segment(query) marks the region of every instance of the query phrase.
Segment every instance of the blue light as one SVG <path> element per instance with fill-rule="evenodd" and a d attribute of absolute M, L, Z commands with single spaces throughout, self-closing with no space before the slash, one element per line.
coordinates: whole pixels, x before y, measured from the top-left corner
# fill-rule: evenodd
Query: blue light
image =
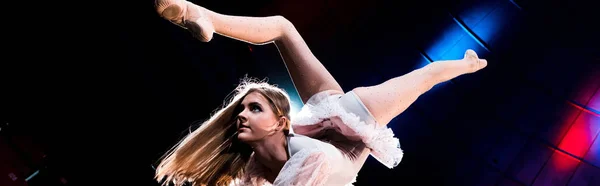
<path fill-rule="evenodd" d="M 476 51 L 480 57 L 484 58 L 492 49 L 490 44 L 496 38 L 500 37 L 504 28 L 510 25 L 509 21 L 514 15 L 515 11 L 519 11 L 520 7 L 513 2 L 503 1 L 494 1 L 492 0 L 469 5 L 464 7 L 464 10 L 457 14 L 449 13 L 448 19 L 442 23 L 445 29 L 440 34 L 428 48 L 425 52 L 433 61 L 459 59 L 463 58 L 464 52 L 468 49 L 472 49 Z"/>
<path fill-rule="evenodd" d="M 449 24 L 444 26 L 447 28 L 434 40 L 435 42 L 425 50 L 426 55 L 433 61 L 436 61 L 444 59 L 443 57 L 447 52 L 449 50 L 459 41 L 465 36 L 465 32 L 461 28 L 455 24 Z"/>
<path fill-rule="evenodd" d="M 523 8 L 519 5 L 518 6 L 518 2 L 517 4 L 514 0 L 509 0 L 512 4 L 520 10 Z"/>
<path fill-rule="evenodd" d="M 295 115 L 295 114 L 299 112 L 304 104 L 303 103 L 294 85 L 289 77 L 276 77 L 269 81 L 269 83 L 274 84 L 278 87 L 284 90 L 289 96 L 291 102 L 290 107 L 290 116 L 292 119 Z"/>
<path fill-rule="evenodd" d="M 25 181 L 29 181 L 30 180 L 38 174 L 39 174 L 39 170 L 36 171 L 31 175 L 26 178 Z"/>
<path fill-rule="evenodd" d="M 470 29 L 460 20 L 454 16 L 452 15 L 451 15 L 456 24 L 461 27 L 464 32 L 468 35 L 476 42 L 487 51 L 489 52 L 490 50 L 489 48 L 483 39 L 478 36 Z M 489 29 L 489 27 L 485 27 L 488 29 L 481 29 L 484 30 L 478 33 L 486 36 L 492 35 L 488 33 L 494 29 Z"/>

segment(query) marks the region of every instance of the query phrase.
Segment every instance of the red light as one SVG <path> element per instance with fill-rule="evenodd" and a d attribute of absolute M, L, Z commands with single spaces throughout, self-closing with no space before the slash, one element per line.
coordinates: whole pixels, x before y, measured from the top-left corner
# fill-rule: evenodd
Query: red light
<path fill-rule="evenodd" d="M 566 154 L 557 150 L 556 149 L 550 161 L 552 161 L 552 167 L 554 170 L 554 172 L 562 173 L 566 174 L 571 173 L 575 170 L 575 167 L 579 164 L 580 160 Z"/>
<path fill-rule="evenodd" d="M 584 156 L 589 149 L 600 129 L 600 117 L 594 115 L 588 112 L 581 112 L 581 113 L 560 143 L 559 148 L 571 154 L 580 158 Z"/>

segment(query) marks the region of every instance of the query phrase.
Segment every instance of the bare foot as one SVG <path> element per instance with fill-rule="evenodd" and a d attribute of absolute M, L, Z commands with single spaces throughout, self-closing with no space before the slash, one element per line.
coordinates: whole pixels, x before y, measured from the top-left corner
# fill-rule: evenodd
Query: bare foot
<path fill-rule="evenodd" d="M 482 69 L 486 67 L 487 65 L 487 60 L 483 59 L 479 59 L 475 51 L 471 49 L 468 49 L 465 53 L 464 58 L 463 60 L 469 63 L 469 73 L 472 73 Z"/>

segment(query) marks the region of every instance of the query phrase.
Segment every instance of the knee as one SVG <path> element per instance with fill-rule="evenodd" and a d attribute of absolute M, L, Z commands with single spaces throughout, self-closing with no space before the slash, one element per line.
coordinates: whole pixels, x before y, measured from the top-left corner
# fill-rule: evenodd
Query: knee
<path fill-rule="evenodd" d="M 281 28 L 284 34 L 290 31 L 295 31 L 295 27 L 292 22 L 288 20 L 288 19 L 281 15 L 276 15 L 278 16 L 274 16 L 274 18 L 278 24 Z"/>
<path fill-rule="evenodd" d="M 291 23 L 288 19 L 281 15 L 277 15 L 273 16 L 274 18 L 275 19 L 279 22 L 283 24 L 287 24 Z"/>

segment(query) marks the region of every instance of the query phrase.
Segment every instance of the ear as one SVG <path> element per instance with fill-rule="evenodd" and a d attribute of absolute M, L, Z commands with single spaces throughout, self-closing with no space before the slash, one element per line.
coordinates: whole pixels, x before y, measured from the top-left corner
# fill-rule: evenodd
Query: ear
<path fill-rule="evenodd" d="M 276 130 L 279 131 L 283 130 L 285 127 L 287 122 L 287 118 L 283 116 L 281 117 L 280 117 L 278 122 L 277 125 Z"/>

